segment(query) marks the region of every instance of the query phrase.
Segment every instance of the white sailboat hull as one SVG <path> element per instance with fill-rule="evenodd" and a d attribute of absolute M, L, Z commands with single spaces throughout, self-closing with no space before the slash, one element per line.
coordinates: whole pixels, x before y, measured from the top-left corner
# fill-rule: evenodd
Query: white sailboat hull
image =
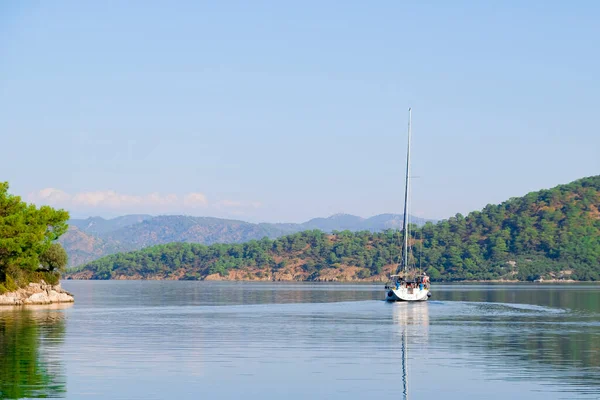
<path fill-rule="evenodd" d="M 417 288 L 409 288 L 401 287 L 397 289 L 388 289 L 386 296 L 386 301 L 427 301 L 430 296 L 429 290 L 425 288 L 421 289 Z"/>

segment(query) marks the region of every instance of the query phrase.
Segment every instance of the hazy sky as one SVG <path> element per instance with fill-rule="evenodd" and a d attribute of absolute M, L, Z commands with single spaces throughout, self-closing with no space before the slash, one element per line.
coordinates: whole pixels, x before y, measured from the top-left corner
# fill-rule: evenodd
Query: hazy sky
<path fill-rule="evenodd" d="M 414 213 L 429 218 L 446 218 L 532 191 L 600 173 L 600 3 L 593 1 L 468 1 L 205 1 L 56 1 L 0 2 L 0 180 L 9 180 L 11 191 L 39 204 L 48 203 L 68 208 L 74 216 L 173 213 L 230 217 L 253 221 L 299 221 L 340 212 L 364 216 L 401 211 L 408 106 L 413 106 Z"/>

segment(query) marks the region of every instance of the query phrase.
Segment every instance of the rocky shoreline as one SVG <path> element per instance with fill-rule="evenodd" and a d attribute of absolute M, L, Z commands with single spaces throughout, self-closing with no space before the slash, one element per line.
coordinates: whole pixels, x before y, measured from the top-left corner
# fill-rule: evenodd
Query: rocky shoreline
<path fill-rule="evenodd" d="M 72 294 L 62 288 L 60 284 L 54 285 L 46 284 L 43 280 L 39 283 L 30 283 L 27 287 L 18 289 L 18 290 L 0 295 L 0 306 L 7 305 L 7 306 L 30 305 L 42 305 L 58 303 L 69 303 L 74 302 L 74 298 Z"/>

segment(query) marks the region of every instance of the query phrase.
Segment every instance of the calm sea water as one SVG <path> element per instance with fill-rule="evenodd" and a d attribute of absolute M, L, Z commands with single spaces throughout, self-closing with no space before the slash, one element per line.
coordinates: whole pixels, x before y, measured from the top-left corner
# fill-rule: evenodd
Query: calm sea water
<path fill-rule="evenodd" d="M 600 286 L 586 285 L 435 285 L 432 302 L 413 304 L 385 304 L 381 285 L 365 285 L 104 281 L 66 281 L 62 285 L 76 295 L 75 305 L 56 307 L 0 308 L 0 398 L 181 399 L 340 399 L 403 398 L 404 375 L 410 399 L 600 399 Z"/>

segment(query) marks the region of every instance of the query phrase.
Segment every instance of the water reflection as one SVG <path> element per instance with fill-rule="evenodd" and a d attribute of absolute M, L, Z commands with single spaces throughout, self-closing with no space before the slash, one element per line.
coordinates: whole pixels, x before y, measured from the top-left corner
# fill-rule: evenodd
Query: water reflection
<path fill-rule="evenodd" d="M 468 301 L 470 302 L 503 303 L 541 305 L 554 308 L 590 311 L 596 313 L 600 313 L 600 285 L 594 284 L 572 284 L 568 285 L 526 284 L 500 285 L 489 284 L 485 285 L 465 284 L 467 285 L 440 285 L 436 287 L 434 300 Z"/>
<path fill-rule="evenodd" d="M 428 304 L 425 302 L 411 303 L 405 303 L 399 302 L 391 305 L 393 308 L 393 323 L 400 342 L 400 352 L 402 383 L 402 396 L 403 400 L 409 400 L 409 377 L 408 373 L 410 364 L 409 357 L 409 336 L 412 344 L 418 343 L 422 346 L 427 344 L 429 319 Z M 418 358 L 414 358 L 412 362 L 418 362 Z"/>
<path fill-rule="evenodd" d="M 436 318 L 436 329 L 452 331 L 454 335 L 448 335 L 447 345 L 455 354 L 473 360 L 489 370 L 507 374 L 506 379 L 512 381 L 544 381 L 547 389 L 559 392 L 564 390 L 575 391 L 581 395 L 600 394 L 600 319 L 596 313 L 521 304 L 464 302 L 446 303 L 453 309 L 451 313 Z"/>
<path fill-rule="evenodd" d="M 61 346 L 65 335 L 65 325 L 64 314 L 59 310 L 63 307 L 42 306 L 36 307 L 29 306 L 25 308 L 0 307 L 0 398 L 6 399 L 64 397 L 66 392 L 65 368 L 60 359 L 54 353 L 57 348 Z"/>
<path fill-rule="evenodd" d="M 600 394 L 600 293 L 597 286 L 545 286 L 438 285 L 433 302 L 385 304 L 379 285 L 362 285 L 178 282 L 69 282 L 64 285 L 77 296 L 77 304 L 68 313 L 68 335 L 59 353 L 69 373 L 69 398 L 198 398 L 199 394 L 209 398 L 232 399 L 247 398 L 325 399 L 342 398 L 346 400 L 403 396 L 403 390 L 409 398 L 477 399 L 526 398 L 530 400 L 573 398 L 596 399 Z M 406 384 L 402 380 L 402 360 L 405 366 Z M 61 365 L 56 360 L 46 365 Z"/>
<path fill-rule="evenodd" d="M 319 284 L 291 283 L 182 281 L 65 281 L 63 286 L 76 292 L 77 300 L 77 307 L 109 307 L 113 308 L 134 307 L 160 307 L 165 305 L 174 306 L 193 306 L 269 304 L 308 303 L 324 303 L 365 300 L 382 300 L 380 286 L 368 285 Z"/>

